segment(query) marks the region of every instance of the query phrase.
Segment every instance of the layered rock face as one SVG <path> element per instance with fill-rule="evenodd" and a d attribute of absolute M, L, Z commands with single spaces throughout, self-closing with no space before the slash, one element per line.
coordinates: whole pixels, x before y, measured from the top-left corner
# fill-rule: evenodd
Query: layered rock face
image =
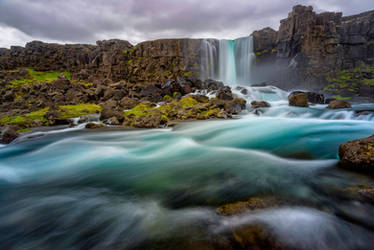
<path fill-rule="evenodd" d="M 256 53 L 256 66 L 259 73 L 257 81 L 269 81 L 273 84 L 286 89 L 301 88 L 329 91 L 333 94 L 341 94 L 347 96 L 359 95 L 364 96 L 366 91 L 359 90 L 363 88 L 371 88 L 372 83 L 366 79 L 373 79 L 374 51 L 374 11 L 368 12 L 353 16 L 342 17 L 342 13 L 329 12 L 317 14 L 309 7 L 299 5 L 294 7 L 286 19 L 281 20 L 279 31 L 275 31 L 269 28 L 254 32 L 254 49 Z M 353 86 L 348 88 L 346 85 Z"/>
<path fill-rule="evenodd" d="M 6 49 L 0 49 L 0 70 L 10 70 L 22 67 L 31 67 L 38 71 L 68 71 L 72 73 L 74 78 L 81 80 L 87 80 L 89 77 L 102 79 L 107 78 L 114 81 L 125 80 L 133 82 L 162 82 L 169 79 L 177 79 L 177 77 L 192 76 L 198 76 L 199 67 L 198 69 L 201 39 L 167 39 L 143 42 L 133 47 L 129 42 L 116 39 L 111 40 L 97 41 L 97 45 L 83 45 L 79 44 L 71 45 L 50 44 L 37 41 L 30 42 L 24 47 L 12 46 L 10 50 Z"/>

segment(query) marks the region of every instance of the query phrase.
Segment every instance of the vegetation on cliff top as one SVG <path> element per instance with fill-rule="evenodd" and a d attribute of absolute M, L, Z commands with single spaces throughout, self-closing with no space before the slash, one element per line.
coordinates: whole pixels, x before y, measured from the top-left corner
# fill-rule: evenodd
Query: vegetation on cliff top
<path fill-rule="evenodd" d="M 17 87 L 26 85 L 30 85 L 36 83 L 40 83 L 45 82 L 49 83 L 57 79 L 60 73 L 63 73 L 66 77 L 66 78 L 70 80 L 71 76 L 70 72 L 65 71 L 63 72 L 50 71 L 46 72 L 42 71 L 35 71 L 34 69 L 30 68 L 26 68 L 27 72 L 28 72 L 28 76 L 23 77 L 22 79 L 14 80 L 10 82 L 12 87 Z"/>

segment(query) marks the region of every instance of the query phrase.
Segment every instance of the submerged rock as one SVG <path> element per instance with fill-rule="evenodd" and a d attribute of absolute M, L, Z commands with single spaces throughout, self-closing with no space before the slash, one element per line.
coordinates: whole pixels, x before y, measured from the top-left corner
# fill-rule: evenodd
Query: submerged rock
<path fill-rule="evenodd" d="M 362 185 L 358 185 L 356 186 L 352 186 L 342 189 L 340 193 L 345 196 L 347 196 L 350 198 L 356 199 L 362 201 L 373 203 L 374 203 L 374 187 L 370 186 Z"/>
<path fill-rule="evenodd" d="M 327 107 L 329 109 L 338 109 L 351 108 L 351 106 L 349 102 L 341 100 L 334 100 L 330 102 L 329 103 Z"/>
<path fill-rule="evenodd" d="M 339 146 L 339 158 L 340 156 L 339 166 L 342 167 L 354 170 L 362 170 L 369 171 L 373 173 L 374 167 L 374 135 L 364 138 L 350 141 Z"/>
<path fill-rule="evenodd" d="M 1 128 L 0 133 L 0 143 L 7 144 L 11 143 L 12 141 L 16 139 L 19 135 L 14 129 L 8 126 Z"/>
<path fill-rule="evenodd" d="M 289 104 L 290 106 L 303 107 L 308 107 L 308 97 L 306 93 L 294 93 L 296 94 L 291 94 L 289 97 Z"/>
<path fill-rule="evenodd" d="M 252 197 L 244 201 L 240 201 L 223 205 L 217 208 L 217 213 L 224 216 L 230 216 L 245 213 L 256 210 L 260 209 L 264 209 L 273 207 L 277 207 L 283 204 L 285 202 L 284 201 L 273 196 L 264 196 L 262 197 Z"/>
<path fill-rule="evenodd" d="M 256 109 L 259 108 L 270 107 L 270 104 L 268 102 L 264 101 L 253 101 L 251 102 L 252 108 Z"/>
<path fill-rule="evenodd" d="M 85 128 L 90 129 L 102 128 L 106 126 L 105 125 L 96 123 L 87 123 L 85 126 Z"/>

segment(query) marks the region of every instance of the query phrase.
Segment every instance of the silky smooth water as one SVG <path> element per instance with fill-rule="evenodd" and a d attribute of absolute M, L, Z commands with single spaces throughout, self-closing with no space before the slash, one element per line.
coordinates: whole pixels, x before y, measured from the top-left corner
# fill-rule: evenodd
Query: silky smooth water
<path fill-rule="evenodd" d="M 146 249 L 195 249 L 194 243 L 203 241 L 206 247 L 216 248 L 218 239 L 233 228 L 254 223 L 264 225 L 280 243 L 294 249 L 372 249 L 374 238 L 373 204 L 341 199 L 333 195 L 335 190 L 354 185 L 374 185 L 374 180 L 370 177 L 347 172 L 336 167 L 338 145 L 349 140 L 374 134 L 373 116 L 356 116 L 354 110 L 374 110 L 374 105 L 354 105 L 352 109 L 333 111 L 325 109 L 325 105 L 319 105 L 308 108 L 295 108 L 287 106 L 286 99 L 287 93 L 273 87 L 248 88 L 248 93 L 242 96 L 250 100 L 268 100 L 273 107 L 261 110 L 260 116 L 253 114 L 251 107 L 237 119 L 183 123 L 172 129 L 132 130 L 100 130 L 70 129 L 44 132 L 42 136 L 29 139 L 22 137 L 11 144 L 0 148 L 0 249 Z M 214 211 L 218 205 L 258 195 L 269 195 L 286 198 L 294 202 L 279 208 L 266 209 L 258 212 L 223 218 Z"/>
<path fill-rule="evenodd" d="M 227 85 L 235 86 L 238 85 L 250 85 L 251 81 L 251 74 L 253 61 L 255 56 L 253 50 L 253 39 L 252 35 L 247 37 L 244 37 L 233 40 L 227 40 L 203 39 L 201 47 L 201 68 L 200 72 L 202 80 L 208 79 L 212 79 L 224 82 Z"/>

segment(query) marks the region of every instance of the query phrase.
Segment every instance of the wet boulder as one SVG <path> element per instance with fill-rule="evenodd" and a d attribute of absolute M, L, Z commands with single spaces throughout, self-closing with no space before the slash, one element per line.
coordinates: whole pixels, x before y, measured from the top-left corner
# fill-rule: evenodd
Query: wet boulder
<path fill-rule="evenodd" d="M 232 94 L 231 88 L 227 86 L 226 87 L 219 89 L 217 93 L 217 98 L 221 100 L 233 100 L 234 98 Z"/>
<path fill-rule="evenodd" d="M 252 101 L 251 104 L 252 108 L 256 109 L 259 108 L 265 108 L 270 107 L 270 104 L 268 102 L 264 101 Z"/>
<path fill-rule="evenodd" d="M 291 94 L 288 99 L 289 100 L 289 104 L 290 106 L 301 107 L 309 107 L 308 101 L 308 97 L 306 93 L 293 93 L 295 94 Z"/>
<path fill-rule="evenodd" d="M 8 144 L 10 143 L 18 137 L 19 135 L 14 129 L 8 126 L 7 126 L 0 129 L 0 143 L 4 144 Z"/>
<path fill-rule="evenodd" d="M 350 141 L 339 146 L 339 155 L 340 159 L 339 164 L 340 167 L 347 168 L 353 170 L 363 171 L 367 172 L 374 173 L 374 135 L 364 138 Z"/>
<path fill-rule="evenodd" d="M 46 120 L 47 120 L 49 125 L 65 125 L 70 124 L 70 120 L 66 118 L 63 117 L 61 113 L 56 110 L 52 109 L 49 110 L 44 116 Z"/>
<path fill-rule="evenodd" d="M 97 123 L 87 123 L 85 126 L 85 128 L 90 129 L 94 129 L 101 128 L 105 127 L 105 125 Z"/>
<path fill-rule="evenodd" d="M 117 102 L 116 102 L 113 100 L 109 100 L 104 104 L 102 105 L 102 109 L 100 113 L 100 120 L 106 120 L 110 118 L 115 117 L 120 121 L 123 121 L 123 111 L 119 110 L 118 107 Z"/>
<path fill-rule="evenodd" d="M 224 102 L 224 109 L 227 113 L 232 114 L 238 114 L 243 110 L 246 108 L 246 100 L 245 100 L 241 98 L 234 98 L 236 99 L 225 101 Z"/>
<path fill-rule="evenodd" d="M 275 207 L 278 207 L 284 204 L 284 201 L 273 196 L 264 196 L 260 197 L 252 197 L 248 199 L 243 201 L 239 201 L 232 203 L 225 204 L 218 207 L 216 211 L 219 215 L 226 216 L 238 215 L 239 214 L 246 213 L 257 210 Z"/>
<path fill-rule="evenodd" d="M 329 109 L 340 109 L 351 108 L 351 106 L 349 102 L 341 100 L 334 100 L 330 102 L 327 107 Z"/>

